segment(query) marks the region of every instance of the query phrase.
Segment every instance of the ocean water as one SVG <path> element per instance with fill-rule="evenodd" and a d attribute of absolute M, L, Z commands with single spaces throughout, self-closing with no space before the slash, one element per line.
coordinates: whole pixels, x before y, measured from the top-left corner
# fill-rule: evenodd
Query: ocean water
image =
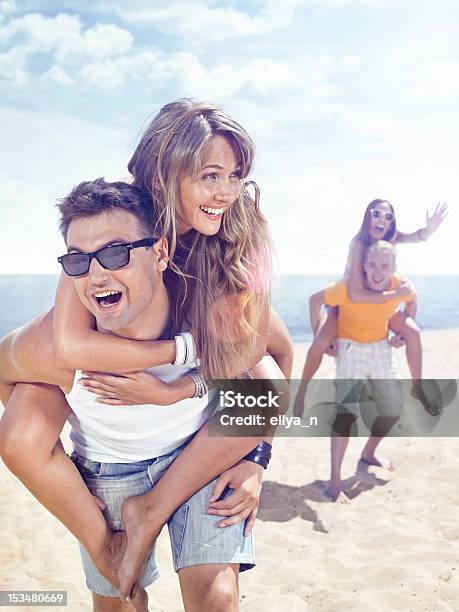
<path fill-rule="evenodd" d="M 0 336 L 32 319 L 35 315 L 53 305 L 58 275 L 0 275 Z M 311 332 L 309 324 L 309 309 L 308 304 L 309 296 L 337 278 L 333 276 L 314 275 L 300 276 L 282 275 L 274 284 L 272 297 L 274 306 L 286 323 L 294 342 L 305 341 L 311 339 Z M 411 276 L 417 290 L 419 303 L 417 321 L 423 330 L 459 328 L 459 276 Z"/>

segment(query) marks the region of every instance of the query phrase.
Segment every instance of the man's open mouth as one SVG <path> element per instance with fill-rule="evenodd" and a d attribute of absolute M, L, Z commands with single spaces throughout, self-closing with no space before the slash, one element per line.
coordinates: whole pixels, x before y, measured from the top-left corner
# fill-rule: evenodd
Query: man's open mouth
<path fill-rule="evenodd" d="M 108 308 L 118 303 L 122 296 L 122 292 L 114 290 L 105 290 L 107 291 L 102 291 L 94 294 L 94 297 L 99 305 L 104 308 Z"/>

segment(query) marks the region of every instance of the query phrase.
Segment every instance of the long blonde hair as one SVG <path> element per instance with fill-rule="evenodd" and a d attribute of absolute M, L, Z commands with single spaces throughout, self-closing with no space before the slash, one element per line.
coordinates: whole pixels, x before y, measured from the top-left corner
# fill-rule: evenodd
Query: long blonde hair
<path fill-rule="evenodd" d="M 246 178 L 252 167 L 254 156 L 254 144 L 247 132 L 216 105 L 182 98 L 164 106 L 147 127 L 127 167 L 134 178 L 133 184 L 151 195 L 157 214 L 159 230 L 168 238 L 171 262 L 170 267 L 178 279 L 174 326 L 179 329 L 187 317 L 191 321 L 204 376 L 209 379 L 232 378 L 248 368 L 257 343 L 259 327 L 269 305 L 269 288 L 256 288 L 259 275 L 269 276 L 271 267 L 271 247 L 266 221 L 259 209 L 259 189 L 253 182 L 243 183 L 238 199 L 224 212 L 219 232 L 211 237 L 192 229 L 183 239 L 177 235 L 177 214 L 180 203 L 180 181 L 185 176 L 196 176 L 202 164 L 203 148 L 212 136 L 220 135 L 226 138 L 237 154 L 242 178 Z M 254 190 L 253 197 L 249 191 L 251 184 Z"/>

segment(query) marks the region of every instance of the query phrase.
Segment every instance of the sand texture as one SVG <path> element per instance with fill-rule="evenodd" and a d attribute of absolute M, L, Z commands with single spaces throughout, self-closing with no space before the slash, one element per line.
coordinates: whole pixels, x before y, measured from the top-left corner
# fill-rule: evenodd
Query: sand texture
<path fill-rule="evenodd" d="M 265 475 L 259 519 L 256 524 L 257 567 L 240 577 L 241 609 L 257 612 L 315 610 L 330 612 L 349 610 L 364 612 L 398 610 L 431 612 L 459 610 L 459 489 L 457 485 L 459 470 L 459 445 L 456 438 L 389 438 L 381 444 L 381 453 L 393 459 L 397 469 L 393 473 L 376 467 L 356 474 L 356 467 L 364 439 L 351 439 L 344 463 L 343 476 L 351 503 L 343 505 L 330 502 L 323 492 L 329 473 L 329 438 L 276 438 L 273 459 Z M 29 589 L 68 590 L 69 612 L 91 610 L 89 593 L 86 589 L 76 541 L 47 511 L 43 509 L 3 465 L 0 469 L 0 590 Z M 425 377 L 459 379 L 459 330 L 424 333 Z M 166 529 L 159 538 L 157 554 L 163 577 L 149 590 L 152 611 L 174 612 L 182 609 L 177 576 L 172 569 L 168 535 Z M 307 345 L 297 345 L 294 374 L 301 372 Z M 333 360 L 327 358 L 319 373 L 320 377 L 333 378 Z M 408 375 L 401 349 L 397 355 L 403 375 Z M 34 611 L 43 608 L 23 607 L 17 609 Z"/>

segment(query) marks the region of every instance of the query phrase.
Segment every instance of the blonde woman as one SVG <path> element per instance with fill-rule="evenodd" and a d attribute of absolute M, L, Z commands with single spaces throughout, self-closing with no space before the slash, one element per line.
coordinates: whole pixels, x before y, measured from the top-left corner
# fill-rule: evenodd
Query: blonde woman
<path fill-rule="evenodd" d="M 165 106 L 148 126 L 129 165 L 134 185 L 151 195 L 159 214 L 161 234 L 167 236 L 170 247 L 170 280 L 175 296 L 176 307 L 171 321 L 174 334 L 192 326 L 203 373 L 207 379 L 234 377 L 249 369 L 257 377 L 279 379 L 283 374 L 274 360 L 266 355 L 269 333 L 271 350 L 286 376 L 290 375 L 291 351 L 285 328 L 276 315 L 270 315 L 269 294 L 270 245 L 265 220 L 258 208 L 258 189 L 253 198 L 244 182 L 251 168 L 255 147 L 244 129 L 214 105 L 181 100 Z M 37 498 L 79 539 L 104 575 L 112 575 L 113 538 L 98 507 L 74 467 L 56 442 L 69 410 L 62 394 L 51 386 L 17 385 L 5 413 L 1 429 L 2 455 L 7 464 Z M 221 525 L 230 525 L 246 519 L 246 534 L 251 530 L 256 515 L 261 478 L 260 466 L 250 461 L 238 462 L 259 442 L 258 438 L 210 438 L 204 425 L 151 492 L 127 506 L 124 517 L 128 531 L 128 545 L 121 574 L 120 591 L 126 600 L 140 573 L 145 557 L 161 528 L 177 507 L 219 473 L 218 492 L 228 486 L 235 490 L 230 501 L 212 503 L 209 512 L 226 517 Z M 66 368 L 87 370 L 86 387 L 98 395 L 102 404 L 171 403 L 194 393 L 193 385 L 174 389 L 138 370 L 175 361 L 175 340 L 150 342 L 121 339 L 94 331 L 91 316 L 74 298 L 72 284 L 63 276 L 58 289 L 53 319 L 56 360 Z M 192 582 L 203 593 L 216 588 L 217 567 Z M 125 377 L 97 374 L 101 372 L 130 373 Z M 237 571 L 230 580 L 237 581 Z"/>

